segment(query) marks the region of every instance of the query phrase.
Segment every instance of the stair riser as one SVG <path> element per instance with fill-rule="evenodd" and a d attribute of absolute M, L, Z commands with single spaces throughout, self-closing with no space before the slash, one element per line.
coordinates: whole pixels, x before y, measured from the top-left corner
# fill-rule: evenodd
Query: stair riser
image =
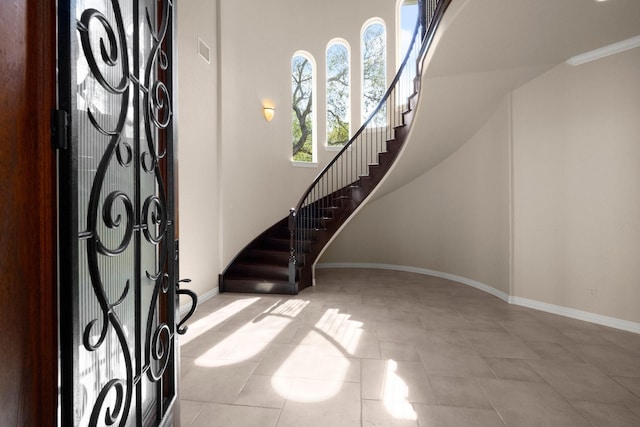
<path fill-rule="evenodd" d="M 239 264 L 234 266 L 228 273 L 232 276 L 261 277 L 266 279 L 281 280 L 288 280 L 288 263 L 284 265 L 247 264 Z"/>
<path fill-rule="evenodd" d="M 287 237 L 287 239 L 265 238 L 261 243 L 259 247 L 265 249 L 269 249 L 277 251 L 287 251 L 290 246 L 290 241 Z"/>
<path fill-rule="evenodd" d="M 263 280 L 237 279 L 223 279 L 221 292 L 253 293 L 276 294 L 298 294 L 298 285 L 295 285 L 292 289 L 288 282 L 284 282 Z"/>
<path fill-rule="evenodd" d="M 387 142 L 387 152 L 395 158 L 395 157 L 401 149 L 402 145 L 401 141 L 397 140 L 391 140 Z"/>
<path fill-rule="evenodd" d="M 242 262 L 245 263 L 270 264 L 277 264 L 284 265 L 288 264 L 290 254 L 288 250 L 285 252 L 268 251 L 254 252 L 249 254 L 245 257 L 242 258 Z"/>

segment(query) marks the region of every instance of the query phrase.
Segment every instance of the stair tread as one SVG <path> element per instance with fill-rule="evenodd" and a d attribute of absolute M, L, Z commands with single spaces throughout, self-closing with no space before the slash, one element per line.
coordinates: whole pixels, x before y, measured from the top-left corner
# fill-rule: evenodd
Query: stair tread
<path fill-rule="evenodd" d="M 241 271 L 243 272 L 248 271 L 256 271 L 256 274 L 260 275 L 267 274 L 278 274 L 283 271 L 288 272 L 288 262 L 280 264 L 272 263 L 250 262 L 238 262 L 234 264 L 232 271 L 234 272 Z"/>
<path fill-rule="evenodd" d="M 270 294 L 274 293 L 279 294 L 294 294 L 298 292 L 298 287 L 297 282 L 293 288 L 293 292 L 291 286 L 288 281 L 276 280 L 270 280 L 258 281 L 251 279 L 225 277 L 223 285 L 225 292 L 259 293 L 265 293 Z"/>
<path fill-rule="evenodd" d="M 229 273 L 225 276 L 224 280 L 250 280 L 264 282 L 288 282 L 288 278 L 274 277 L 266 277 L 263 275 L 241 274 L 237 273 Z"/>
<path fill-rule="evenodd" d="M 258 248 L 254 248 L 247 251 L 250 253 L 258 253 L 263 254 L 261 253 L 276 254 L 289 254 L 289 250 L 288 249 L 284 249 Z"/>
<path fill-rule="evenodd" d="M 255 261 L 248 260 L 244 261 L 240 261 L 236 263 L 236 265 L 241 266 L 247 266 L 266 267 L 270 266 L 277 267 L 284 265 L 282 264 L 273 262 L 265 261 Z"/>
<path fill-rule="evenodd" d="M 274 282 L 276 283 L 281 282 L 288 282 L 288 276 L 274 276 L 260 275 L 240 274 L 230 273 L 225 276 L 224 280 L 237 280 L 252 281 L 261 283 Z"/>

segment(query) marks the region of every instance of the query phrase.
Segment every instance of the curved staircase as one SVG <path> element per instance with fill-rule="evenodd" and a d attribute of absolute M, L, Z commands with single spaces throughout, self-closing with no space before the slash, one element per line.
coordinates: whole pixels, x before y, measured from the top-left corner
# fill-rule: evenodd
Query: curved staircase
<path fill-rule="evenodd" d="M 313 264 L 332 237 L 372 192 L 390 169 L 407 138 L 420 91 L 422 63 L 443 15 L 451 0 L 426 0 L 420 2 L 421 10 L 410 47 L 396 76 L 374 112 L 331 162 L 320 173 L 288 215 L 259 235 L 240 252 L 219 278 L 219 292 L 238 292 L 294 294 L 311 285 Z"/>

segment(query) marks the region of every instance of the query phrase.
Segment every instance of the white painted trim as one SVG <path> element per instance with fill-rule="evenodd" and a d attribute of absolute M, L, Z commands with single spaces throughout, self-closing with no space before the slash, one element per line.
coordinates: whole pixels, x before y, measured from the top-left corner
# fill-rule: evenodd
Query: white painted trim
<path fill-rule="evenodd" d="M 478 289 L 493 295 L 509 303 L 509 296 L 504 292 L 482 283 L 474 280 L 451 274 L 423 268 L 390 264 L 366 263 L 324 263 L 322 264 L 317 264 L 315 268 L 359 268 L 382 269 L 409 272 L 438 277 L 458 282 Z"/>
<path fill-rule="evenodd" d="M 198 304 L 200 304 L 219 294 L 219 289 L 220 288 L 216 287 L 215 288 L 201 295 L 198 295 Z M 187 305 L 180 306 L 179 309 L 179 314 L 182 315 L 188 312 L 188 310 L 191 308 L 191 304 L 185 304 Z"/>
<path fill-rule="evenodd" d="M 342 150 L 344 146 L 345 145 L 332 146 L 324 144 L 324 150 L 328 152 L 337 152 Z M 347 149 L 350 150 L 350 149 L 351 148 Z"/>
<path fill-rule="evenodd" d="M 640 35 L 618 42 L 581 54 L 569 58 L 566 62 L 571 65 L 575 66 L 616 54 L 627 50 L 635 48 L 640 46 Z"/>
<path fill-rule="evenodd" d="M 640 323 L 633 322 L 588 312 L 547 303 L 520 297 L 510 297 L 510 303 L 517 305 L 567 317 L 614 328 L 636 333 L 640 334 Z"/>
<path fill-rule="evenodd" d="M 295 167 L 312 168 L 317 168 L 318 166 L 318 162 L 311 162 L 299 161 L 291 160 L 291 165 Z"/>
<path fill-rule="evenodd" d="M 509 229 L 508 233 L 509 243 L 509 287 L 508 292 L 510 295 L 514 293 L 515 273 L 515 186 L 514 143 L 514 129 L 513 106 L 513 89 L 507 95 L 508 111 L 507 109 L 508 121 L 508 139 L 507 143 L 508 161 L 508 167 L 509 215 Z"/>
<path fill-rule="evenodd" d="M 501 299 L 508 303 L 571 318 L 618 329 L 640 334 L 640 323 L 628 321 L 620 319 L 561 306 L 555 305 L 521 297 L 511 296 L 502 291 L 480 282 L 471 279 L 456 275 L 423 268 L 390 264 L 370 263 L 318 263 L 315 267 L 319 269 L 326 268 L 362 268 L 391 270 L 409 272 L 438 277 L 454 281 L 470 286 L 488 293 Z"/>

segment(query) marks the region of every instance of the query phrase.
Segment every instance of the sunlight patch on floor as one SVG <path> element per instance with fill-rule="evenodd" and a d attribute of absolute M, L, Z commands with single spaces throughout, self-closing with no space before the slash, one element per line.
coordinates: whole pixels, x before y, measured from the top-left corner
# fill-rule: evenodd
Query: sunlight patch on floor
<path fill-rule="evenodd" d="M 283 302 L 282 299 L 272 306 L 266 313 L 273 315 L 287 316 L 293 318 L 298 316 L 304 309 L 308 305 L 310 301 L 306 300 L 294 299 L 290 299 Z"/>
<path fill-rule="evenodd" d="M 211 329 L 224 322 L 256 302 L 260 300 L 260 297 L 237 300 L 188 325 L 188 333 L 180 337 L 179 341 L 181 346 L 186 344 Z"/>
<path fill-rule="evenodd" d="M 387 361 L 383 390 L 383 401 L 387 410 L 395 419 L 402 420 L 417 420 L 417 415 L 412 406 L 408 401 L 409 389 L 406 383 L 396 373 L 398 363 L 391 359 Z"/>
<path fill-rule="evenodd" d="M 194 363 L 199 366 L 212 367 L 225 366 L 252 359 L 260 353 L 290 324 L 292 319 L 300 313 L 309 302 L 302 300 L 281 300 L 222 340 L 196 359 Z"/>
<path fill-rule="evenodd" d="M 194 363 L 199 366 L 208 367 L 214 367 L 225 366 L 249 360 L 253 358 L 266 348 L 271 341 L 291 322 L 287 318 L 270 317 L 262 320 L 259 324 L 250 322 L 246 324 L 230 335 L 222 340 L 196 359 Z"/>
<path fill-rule="evenodd" d="M 272 377 L 272 385 L 274 390 L 283 397 L 291 401 L 304 402 L 318 402 L 327 400 L 335 396 L 341 389 L 347 373 L 351 365 L 350 361 L 326 339 L 312 331 L 308 333 L 316 335 L 312 337 L 307 336 L 303 342 L 309 337 L 316 345 L 312 346 L 302 344 L 298 345 L 279 367 Z M 282 380 L 287 378 L 294 379 L 295 387 L 289 387 L 287 382 Z M 317 346 L 323 339 L 326 345 Z"/>
<path fill-rule="evenodd" d="M 297 346 L 278 368 L 272 379 L 272 385 L 275 391 L 288 400 L 300 402 L 318 402 L 328 400 L 337 395 L 340 391 L 352 365 L 349 357 L 355 352 L 362 333 L 362 322 L 351 320 L 349 314 L 340 313 L 339 309 L 327 309 L 315 325 L 314 329 L 309 331 L 300 341 Z M 295 378 L 294 386 L 290 387 L 288 383 L 281 378 Z"/>
<path fill-rule="evenodd" d="M 328 309 L 315 326 L 319 330 L 325 333 L 339 343 L 345 351 L 352 355 L 354 354 L 363 331 L 362 330 L 363 323 L 358 321 L 350 320 L 351 315 L 342 313 L 337 309 Z"/>

